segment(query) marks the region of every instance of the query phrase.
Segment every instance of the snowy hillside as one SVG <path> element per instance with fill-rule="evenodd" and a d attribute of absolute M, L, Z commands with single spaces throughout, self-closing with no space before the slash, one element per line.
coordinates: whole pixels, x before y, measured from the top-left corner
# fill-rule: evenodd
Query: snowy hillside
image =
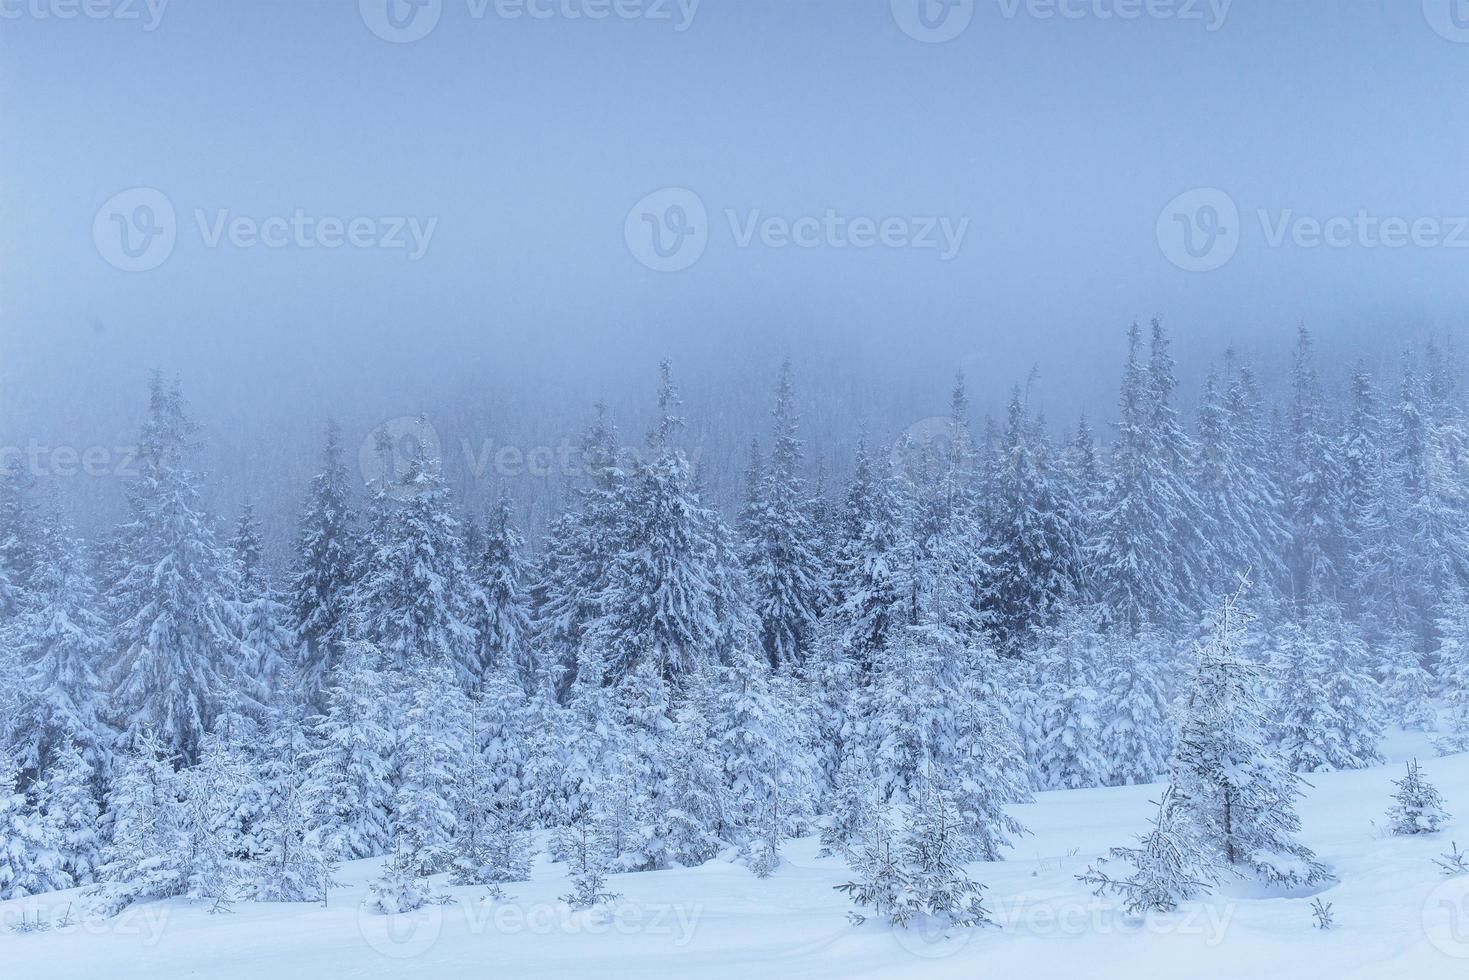
<path fill-rule="evenodd" d="M 457 902 L 389 918 L 359 908 L 379 859 L 346 865 L 326 910 L 312 904 L 240 904 L 233 913 L 210 914 L 207 904 L 178 899 L 146 903 L 105 924 L 80 923 L 39 934 L 0 933 L 0 961 L 10 977 L 260 978 L 505 976 L 510 977 L 641 977 L 664 974 L 700 977 L 873 977 L 1076 976 L 1079 967 L 1093 977 L 1188 976 L 1454 977 L 1462 975 L 1469 953 L 1469 875 L 1445 879 L 1432 862 L 1458 837 L 1469 843 L 1469 754 L 1433 759 L 1423 736 L 1400 734 L 1387 742 L 1391 764 L 1358 771 L 1318 774 L 1300 806 L 1305 841 L 1339 878 L 1318 891 L 1332 907 L 1336 926 L 1326 933 L 1313 928 L 1312 890 L 1278 893 L 1243 884 L 1144 921 L 1122 915 L 1114 900 L 1095 898 L 1073 878 L 1097 855 L 1143 830 L 1157 785 L 1048 792 L 1012 809 L 1031 831 L 1002 862 L 972 864 L 997 925 L 943 937 L 903 931 L 872 921 L 854 927 L 845 919 L 849 904 L 831 887 L 848 879 L 840 859 L 818 857 L 814 838 L 789 843 L 782 867 L 766 881 L 719 859 L 699 868 L 611 876 L 610 887 L 624 897 L 592 912 L 572 912 L 556 898 L 569 889 L 564 865 L 538 861 L 531 881 L 507 886 L 508 900 L 484 905 L 482 887 L 449 888 Z M 1401 760 L 1416 754 L 1457 818 L 1439 834 L 1392 838 L 1380 830 Z M 37 914 L 60 919 L 75 891 L 0 904 L 7 925 Z"/>

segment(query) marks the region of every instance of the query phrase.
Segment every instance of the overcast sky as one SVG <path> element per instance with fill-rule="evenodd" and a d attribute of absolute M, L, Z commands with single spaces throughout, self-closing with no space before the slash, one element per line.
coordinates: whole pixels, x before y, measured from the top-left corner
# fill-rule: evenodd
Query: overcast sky
<path fill-rule="evenodd" d="M 480 433 L 570 429 L 597 395 L 640 408 L 648 403 L 658 355 L 672 353 L 705 427 L 759 427 L 774 361 L 787 352 L 834 418 L 916 416 L 939 410 L 954 367 L 965 368 L 982 411 L 1038 363 L 1049 417 L 1111 410 L 1126 323 L 1160 314 L 1171 327 L 1187 385 L 1227 343 L 1276 359 L 1303 318 L 1329 347 L 1382 355 L 1430 332 L 1462 328 L 1469 284 L 1469 70 L 1469 13 L 1443 3 L 1107 0 L 927 0 L 607 0 L 302 0 L 223 3 L 198 0 L 2 0 L 0 14 L 0 438 L 110 444 L 132 436 L 152 365 L 179 374 L 212 439 L 212 469 L 234 479 L 257 468 L 296 493 L 327 413 L 352 424 L 453 406 Z"/>

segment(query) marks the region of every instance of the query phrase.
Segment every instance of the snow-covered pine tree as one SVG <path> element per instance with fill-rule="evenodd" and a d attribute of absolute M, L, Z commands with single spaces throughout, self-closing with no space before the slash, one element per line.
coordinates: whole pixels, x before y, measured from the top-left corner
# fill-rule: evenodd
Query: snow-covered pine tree
<path fill-rule="evenodd" d="M 1404 595 L 1412 626 L 1420 639 L 1418 649 L 1432 649 L 1436 642 L 1435 621 L 1444 595 L 1469 588 L 1469 512 L 1464 465 L 1466 439 L 1458 414 L 1433 396 L 1411 366 L 1405 363 L 1400 399 L 1394 414 L 1391 443 L 1394 474 L 1400 489 L 1401 524 L 1399 534 L 1404 556 Z"/>
<path fill-rule="evenodd" d="M 31 494 L 36 480 L 18 458 L 0 464 L 0 624 L 12 618 L 28 606 L 31 581 L 38 562 L 34 505 Z"/>
<path fill-rule="evenodd" d="M 102 853 L 102 862 L 97 873 L 99 883 L 90 894 L 99 900 L 99 911 L 114 915 L 138 900 L 171 897 L 185 893 L 189 886 L 186 863 L 186 839 L 177 774 L 165 753 L 164 743 L 149 731 L 137 731 L 115 761 L 114 775 L 107 797 L 107 809 L 112 825 L 111 836 Z"/>
<path fill-rule="evenodd" d="M 991 920 L 982 903 L 982 886 L 970 879 L 962 866 L 978 856 L 978 850 L 969 835 L 957 803 L 930 768 L 925 766 L 900 844 L 899 855 L 905 866 L 905 882 L 891 915 L 894 924 L 907 927 L 911 923 L 934 922 L 943 927 L 969 927 L 986 924 Z"/>
<path fill-rule="evenodd" d="M 39 812 L 46 827 L 46 836 L 60 856 L 62 869 L 67 873 L 71 885 L 89 885 L 93 883 L 100 860 L 101 842 L 99 833 L 100 811 L 95 789 L 95 773 L 82 752 L 69 741 L 60 747 L 36 788 Z"/>
<path fill-rule="evenodd" d="M 601 603 L 616 542 L 622 540 L 621 524 L 626 515 L 623 500 L 628 478 L 620 465 L 617 430 L 604 404 L 596 404 L 596 418 L 582 438 L 581 449 L 582 466 L 589 482 L 576 490 L 577 506 L 552 522 L 533 576 L 530 592 L 535 645 L 557 700 L 565 703 L 578 679 L 578 661 L 585 631 L 601 615 Z"/>
<path fill-rule="evenodd" d="M 112 713 L 124 728 L 135 733 L 149 728 L 185 765 L 195 760 L 204 734 L 212 727 L 224 691 L 233 690 L 243 698 L 254 698 L 254 684 L 245 671 L 254 657 L 246 646 L 235 597 L 239 589 L 233 561 L 216 539 L 210 517 L 200 509 L 199 481 L 188 465 L 197 448 L 194 423 L 187 418 L 179 386 L 167 386 L 156 372 L 152 378 L 149 413 L 138 444 L 138 477 L 128 485 L 129 520 L 117 529 L 108 599 L 114 655 L 108 672 L 113 685 Z"/>
<path fill-rule="evenodd" d="M 1181 902 L 1206 892 L 1214 878 L 1213 870 L 1199 861 L 1195 843 L 1188 834 L 1186 821 L 1181 818 L 1173 785 L 1168 785 L 1154 805 L 1156 810 L 1150 832 L 1138 836 L 1138 847 L 1113 847 L 1107 856 L 1076 877 L 1082 883 L 1093 886 L 1098 897 L 1109 892 L 1123 899 L 1125 913 L 1134 915 L 1155 912 L 1165 913 L 1175 911 Z M 1133 870 L 1124 878 L 1114 878 L 1101 869 L 1109 861 L 1122 861 Z"/>
<path fill-rule="evenodd" d="M 982 557 L 987 569 L 984 607 L 1002 652 L 1014 654 L 1032 642 L 1040 631 L 1053 622 L 1080 587 L 1081 540 L 1073 512 L 1047 463 L 1044 439 L 1028 418 L 1019 386 L 1012 391 L 1005 431 L 999 451 L 995 494 Z"/>
<path fill-rule="evenodd" d="M 610 787 L 604 779 L 592 788 L 585 803 L 581 805 L 565 826 L 557 830 L 553 849 L 566 857 L 573 891 L 561 899 L 576 910 L 586 909 L 602 903 L 616 900 L 620 895 L 606 890 L 606 878 L 620 850 L 614 831 L 609 826 L 610 816 L 616 805 L 615 800 L 602 794 Z"/>
<path fill-rule="evenodd" d="M 1440 755 L 1469 751 L 1469 606 L 1457 603 L 1439 623 L 1441 638 L 1438 654 L 1438 683 L 1446 712 L 1445 733 L 1434 740 L 1434 746 Z"/>
<path fill-rule="evenodd" d="M 862 753 L 850 750 L 845 756 L 838 770 L 829 812 L 821 823 L 819 856 L 839 854 L 851 862 L 853 850 L 875 819 L 874 811 L 878 794 L 871 769 Z"/>
<path fill-rule="evenodd" d="M 50 824 L 17 787 L 18 765 L 13 759 L 0 753 L 0 902 L 72 886 L 72 881 L 65 868 L 56 826 Z"/>
<path fill-rule="evenodd" d="M 1105 784 L 1113 766 L 1104 749 L 1103 728 L 1109 716 L 1100 675 L 1105 666 L 1106 652 L 1102 611 L 1085 605 L 1064 611 L 1056 623 L 1042 631 L 1034 657 L 1039 685 L 1039 743 L 1033 747 L 1034 763 L 1046 789 L 1073 789 Z"/>
<path fill-rule="evenodd" d="M 1390 831 L 1396 835 L 1412 835 L 1437 832 L 1449 818 L 1449 814 L 1444 810 L 1442 798 L 1437 789 L 1424 777 L 1418 762 L 1415 758 L 1407 764 L 1405 778 L 1392 781 L 1398 790 L 1393 794 L 1394 803 L 1387 813 Z"/>
<path fill-rule="evenodd" d="M 235 741 L 217 732 L 210 732 L 201 743 L 199 762 L 177 774 L 180 799 L 179 824 L 183 837 L 182 870 L 187 894 L 192 898 L 231 901 L 243 897 L 250 889 L 246 863 L 252 853 L 255 824 L 262 816 L 253 804 L 263 798 L 263 792 L 252 771 L 252 761 Z"/>
<path fill-rule="evenodd" d="M 1307 609 L 1302 623 L 1282 623 L 1277 629 L 1271 674 L 1276 688 L 1278 737 L 1288 765 L 1296 772 L 1360 768 L 1382 761 L 1376 746 L 1381 736 L 1382 709 L 1376 682 L 1365 669 L 1366 648 L 1352 627 L 1342 621 L 1336 608 L 1315 605 Z"/>
<path fill-rule="evenodd" d="M 390 782 L 393 742 L 386 720 L 387 690 L 384 676 L 376 669 L 378 655 L 374 646 L 348 635 L 342 661 L 331 672 L 325 692 L 327 709 L 313 724 L 312 743 L 305 756 L 309 777 L 305 793 L 313 816 L 313 828 L 320 831 L 326 851 L 342 861 L 383 853 L 391 840 L 393 789 Z"/>
<path fill-rule="evenodd" d="M 833 573 L 832 604 L 828 613 L 832 634 L 839 648 L 856 666 L 863 679 L 872 671 L 876 658 L 911 621 L 908 597 L 911 591 L 903 556 L 911 550 L 903 525 L 896 519 L 898 507 L 889 478 L 878 470 L 862 438 L 857 447 L 853 471 L 840 521 L 840 536 Z"/>
<path fill-rule="evenodd" d="M 478 554 L 471 555 L 471 571 L 476 583 L 471 624 L 477 636 L 477 684 L 496 668 L 504 666 L 514 671 L 527 691 L 536 688 L 540 671 L 532 650 L 529 599 L 524 590 L 523 541 L 511 519 L 509 501 L 502 497 L 495 504 L 485 522 Z"/>
<path fill-rule="evenodd" d="M 1264 400 L 1253 370 L 1249 365 L 1240 363 L 1232 350 L 1227 350 L 1225 359 L 1228 384 L 1224 399 L 1224 424 L 1233 448 L 1232 458 L 1237 470 L 1230 476 L 1236 492 L 1244 501 L 1244 507 L 1237 511 L 1247 522 L 1240 530 L 1244 535 L 1244 553 L 1233 560 L 1248 559 L 1232 571 L 1237 575 L 1250 568 L 1262 589 L 1280 593 L 1288 587 L 1288 558 L 1292 536 L 1285 512 L 1286 493 L 1279 476 L 1279 467 L 1264 411 Z M 1230 564 L 1221 558 L 1219 565 L 1227 568 Z"/>
<path fill-rule="evenodd" d="M 982 652 L 962 647 L 950 632 L 940 627 L 917 626 L 906 629 L 892 649 L 880 656 L 876 682 L 867 698 L 865 742 L 881 792 L 900 802 L 913 802 L 923 771 L 928 765 L 954 796 L 961 816 L 982 860 L 997 860 L 1012 834 L 1024 832 L 1019 823 L 1003 811 L 1003 805 L 1029 799 L 1025 760 L 1004 707 L 985 683 L 994 663 Z"/>
<path fill-rule="evenodd" d="M 1303 324 L 1298 329 L 1291 379 L 1289 489 L 1289 513 L 1292 532 L 1291 567 L 1294 597 L 1301 605 L 1331 600 L 1341 580 L 1344 550 L 1343 532 L 1342 462 L 1331 434 L 1327 429 L 1328 421 L 1314 365 L 1311 334 Z"/>
<path fill-rule="evenodd" d="M 297 678 L 297 639 L 288 626 L 289 612 L 274 588 L 264 560 L 261 527 L 252 503 L 247 500 L 242 507 L 231 545 L 238 571 L 239 595 L 237 601 L 245 645 L 253 657 L 246 669 L 263 701 L 268 704 Z"/>
<path fill-rule="evenodd" d="M 452 881 L 457 884 L 487 884 L 528 879 L 532 853 L 530 798 L 533 790 L 523 785 L 529 760 L 525 740 L 532 718 L 518 679 L 509 667 L 494 669 L 481 692 L 471 698 L 462 719 L 465 760 L 453 783 L 456 820 Z"/>
<path fill-rule="evenodd" d="M 336 862 L 325 846 L 327 835 L 317 824 L 311 805 L 306 733 L 303 720 L 304 706 L 298 702 L 276 713 L 263 757 L 260 780 L 267 798 L 262 820 L 253 833 L 255 852 L 250 867 L 254 897 L 262 901 L 283 902 L 324 901 L 328 890 L 336 884 L 333 878 Z"/>
<path fill-rule="evenodd" d="M 462 540 L 449 489 L 444 482 L 439 459 L 421 444 L 400 478 L 389 464 L 374 489 L 373 514 L 363 546 L 362 571 L 352 595 L 353 628 L 374 644 L 392 667 L 404 672 L 427 663 L 449 667 L 459 684 L 467 689 L 477 681 L 474 630 L 470 624 L 472 584 L 462 551 Z"/>
<path fill-rule="evenodd" d="M 1301 826 L 1294 805 L 1301 792 L 1299 779 L 1268 741 L 1261 696 L 1262 668 L 1245 658 L 1243 648 L 1250 615 L 1240 608 L 1238 592 L 1222 601 L 1210 638 L 1199 650 L 1192 686 L 1185 703 L 1171 773 L 1181 814 L 1199 843 L 1205 858 L 1241 875 L 1253 875 L 1275 884 L 1315 883 L 1331 877 L 1312 852 L 1295 838 Z"/>
<path fill-rule="evenodd" d="M 396 767 L 399 782 L 394 800 L 394 859 L 414 875 L 427 876 L 447 869 L 452 859 L 458 823 L 454 805 L 454 781 L 463 767 L 467 752 L 461 741 L 468 704 L 447 665 L 421 661 L 414 669 L 398 678 L 402 688 L 395 700 L 407 706 L 398 725 Z"/>
<path fill-rule="evenodd" d="M 1175 385 L 1160 328 L 1155 323 L 1153 361 L 1142 364 L 1140 335 L 1136 323 L 1128 331 L 1128 357 L 1124 368 L 1110 469 L 1101 509 L 1093 523 L 1088 550 L 1095 593 L 1117 623 L 1134 632 L 1146 624 L 1167 625 L 1186 620 L 1196 597 L 1199 564 L 1206 561 L 1211 550 L 1196 540 L 1204 523 L 1188 525 L 1202 507 L 1184 480 L 1181 461 L 1187 446 L 1167 401 Z M 1191 551 L 1188 562 L 1181 564 L 1183 554 Z"/>
<path fill-rule="evenodd" d="M 673 728 L 668 741 L 663 795 L 658 814 L 667 851 L 672 861 L 687 867 L 700 865 L 715 857 L 732 834 L 736 822 L 733 797 L 718 755 L 710 750 L 718 736 L 709 716 L 717 711 L 709 671 L 705 669 L 689 679 L 674 709 Z"/>
<path fill-rule="evenodd" d="M 1374 672 L 1379 678 L 1384 722 L 1415 731 L 1431 731 L 1437 727 L 1437 715 L 1433 703 L 1435 685 L 1433 677 L 1425 667 L 1417 646 L 1421 641 L 1417 631 L 1399 628 L 1386 632 L 1378 642 L 1379 659 Z M 1462 593 L 1451 594 L 1448 606 L 1452 611 L 1439 620 L 1440 644 L 1439 659 L 1440 683 L 1445 669 L 1444 645 L 1454 651 L 1449 654 L 1450 662 L 1458 656 L 1456 645 L 1469 640 L 1469 620 L 1465 620 L 1465 610 L 1455 602 Z"/>
<path fill-rule="evenodd" d="M 1154 782 L 1168 769 L 1174 734 L 1170 712 L 1171 694 L 1163 682 L 1173 653 L 1162 638 L 1154 632 L 1146 631 L 1134 636 L 1114 632 L 1106 639 L 1107 653 L 1102 682 L 1102 756 L 1109 761 L 1108 784 L 1133 784 Z"/>
<path fill-rule="evenodd" d="M 615 731 L 601 743 L 601 772 L 592 776 L 592 795 L 608 808 L 603 826 L 613 847 L 610 857 L 613 869 L 620 871 L 654 870 L 669 866 L 667 828 L 660 820 L 669 744 L 673 731 L 671 708 L 673 691 L 653 661 L 641 661 L 614 687 L 609 722 Z"/>
<path fill-rule="evenodd" d="M 356 575 L 357 541 L 347 473 L 338 424 L 328 420 L 321 472 L 313 477 L 300 520 L 296 546 L 295 569 L 287 590 L 288 625 L 300 642 L 299 680 L 315 704 L 330 672 L 343 655 L 346 621 Z"/>
<path fill-rule="evenodd" d="M 7 740 L 23 770 L 34 776 L 52 764 L 57 754 L 71 742 L 81 749 L 92 766 L 104 766 L 113 734 L 103 720 L 103 689 L 98 673 L 104 669 L 108 646 L 107 627 L 98 613 L 100 604 L 79 545 L 57 508 L 52 508 L 40 519 L 30 602 L 16 623 L 11 635 L 19 659 L 21 703 L 2 717 Z"/>
<path fill-rule="evenodd" d="M 579 655 L 594 657 L 611 682 L 622 679 L 644 661 L 650 661 L 664 678 L 674 680 L 688 673 L 696 663 L 713 659 L 728 639 L 727 625 L 747 615 L 747 607 L 734 587 L 738 580 L 719 567 L 729 560 L 719 542 L 728 535 L 719 516 L 701 505 L 688 461 L 673 439 L 684 421 L 673 414 L 679 403 L 667 360 L 660 365 L 659 420 L 648 436 L 648 459 L 639 464 L 624 497 L 626 509 L 610 558 L 606 584 L 597 601 L 599 616 L 589 625 Z"/>
<path fill-rule="evenodd" d="M 714 732 L 713 749 L 725 773 L 733 835 L 746 855 L 751 870 L 763 878 L 780 864 L 780 845 L 811 812 L 816 789 L 812 760 L 801 749 L 806 740 L 793 709 L 793 699 L 786 680 L 765 674 L 751 658 L 745 663 L 719 669 L 712 674 L 714 687 L 711 710 Z"/>
<path fill-rule="evenodd" d="M 826 588 L 815 528 L 807 511 L 809 493 L 800 472 L 803 454 L 797 427 L 791 364 L 788 360 L 782 363 L 776 385 L 776 400 L 773 414 L 775 437 L 769 465 L 758 488 L 752 493 L 746 517 L 747 532 L 754 535 L 746 541 L 746 564 L 752 603 L 760 621 L 761 642 L 772 669 L 798 667 L 805 659 L 814 640 L 815 625 L 824 604 Z"/>

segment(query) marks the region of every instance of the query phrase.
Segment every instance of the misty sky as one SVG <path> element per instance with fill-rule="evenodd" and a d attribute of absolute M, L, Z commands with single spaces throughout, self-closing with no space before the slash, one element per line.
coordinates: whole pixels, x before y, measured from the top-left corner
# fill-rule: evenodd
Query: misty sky
<path fill-rule="evenodd" d="M 0 44 L 0 440 L 110 445 L 131 438 L 142 415 L 149 367 L 178 373 L 211 442 L 209 466 L 235 502 L 249 483 L 262 494 L 297 494 L 314 463 L 322 418 L 335 413 L 355 436 L 382 418 L 428 412 L 448 429 L 521 441 L 575 435 L 593 398 L 607 396 L 634 435 L 645 425 L 659 355 L 675 357 L 696 438 L 717 435 L 735 460 L 747 433 L 764 427 L 771 373 L 783 353 L 796 359 L 811 440 L 837 439 L 861 417 L 883 423 L 940 412 L 955 367 L 971 376 L 977 412 L 998 409 L 1010 385 L 1038 363 L 1048 418 L 1111 412 L 1126 323 L 1160 314 L 1173 330 L 1186 390 L 1229 342 L 1279 367 L 1296 320 L 1305 319 L 1327 347 L 1383 358 L 1432 331 L 1462 330 L 1469 292 L 1469 188 L 1469 10 L 1459 31 L 1445 2 L 1265 2 L 1167 5 L 1174 17 L 1106 18 L 1129 0 L 1070 0 L 1071 19 L 1004 0 L 959 5 L 973 20 L 952 40 L 929 44 L 905 34 L 887 0 L 709 0 L 666 3 L 640 17 L 570 18 L 598 0 L 539 0 L 544 18 L 502 16 L 462 0 L 443 0 L 433 30 L 408 44 L 378 37 L 385 0 L 171 1 L 156 22 L 143 0 L 89 0 L 113 17 L 58 19 L 68 0 L 3 0 Z M 294 215 L 367 220 L 378 238 L 399 218 L 433 230 L 424 248 L 267 246 L 209 239 L 222 221 Z M 839 246 L 829 235 L 807 248 L 739 238 L 751 220 L 824 216 L 894 220 L 913 237 L 931 219 L 966 228 L 957 248 Z M 1184 271 L 1160 242 L 1160 216 L 1171 199 L 1197 188 L 1219 188 L 1239 210 L 1234 255 L 1212 272 Z M 137 186 L 161 192 L 176 212 L 174 248 L 156 268 L 129 272 L 110 263 L 93 232 L 106 202 Z M 704 252 L 685 269 L 657 272 L 628 240 L 643 196 L 670 187 L 690 190 L 707 211 Z M 1279 222 L 1359 215 L 1435 228 L 1449 244 L 1383 247 L 1357 224 L 1340 248 L 1269 238 Z"/>

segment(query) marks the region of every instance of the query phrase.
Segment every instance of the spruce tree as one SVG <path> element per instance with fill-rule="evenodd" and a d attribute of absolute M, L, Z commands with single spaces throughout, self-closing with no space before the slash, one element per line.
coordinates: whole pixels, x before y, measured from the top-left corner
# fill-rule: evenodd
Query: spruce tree
<path fill-rule="evenodd" d="M 104 914 L 115 914 L 138 900 L 170 897 L 186 893 L 189 887 L 186 857 L 187 830 L 184 824 L 179 781 L 161 740 L 148 731 L 142 731 L 133 736 L 125 751 L 118 758 L 106 802 L 112 829 L 97 875 L 99 883 L 92 892 Z"/>
<path fill-rule="evenodd" d="M 60 747 L 36 789 L 39 813 L 47 829 L 46 836 L 60 856 L 61 866 L 72 885 L 89 885 L 94 882 L 101 852 L 100 811 L 95 786 L 95 772 L 81 751 L 71 742 Z"/>
<path fill-rule="evenodd" d="M 353 629 L 361 629 L 363 638 L 372 642 L 392 667 L 403 672 L 426 665 L 447 667 L 462 687 L 469 688 L 478 681 L 474 631 L 470 623 L 472 584 L 464 559 L 460 529 L 438 459 L 421 445 L 400 477 L 388 465 L 374 490 L 374 514 L 364 543 L 363 570 L 352 595 Z"/>
<path fill-rule="evenodd" d="M 1146 834 L 1138 836 L 1138 847 L 1113 847 L 1106 858 L 1099 861 L 1076 878 L 1083 883 L 1092 886 L 1098 896 L 1110 892 L 1122 898 L 1125 913 L 1136 915 L 1151 912 L 1167 913 L 1175 911 L 1181 902 L 1206 892 L 1213 878 L 1212 871 L 1207 865 L 1200 866 L 1195 844 L 1187 830 L 1187 823 L 1181 816 L 1174 788 L 1169 784 L 1154 805 L 1156 810 L 1151 830 Z M 1109 861 L 1121 861 L 1133 869 L 1127 877 L 1114 878 L 1101 869 Z"/>
<path fill-rule="evenodd" d="M 1082 542 L 1075 518 L 1053 473 L 1049 472 L 1045 443 L 1027 417 L 1018 386 L 1012 393 L 998 464 L 993 514 L 987 533 L 983 559 L 988 571 L 984 605 L 1002 651 L 1013 653 L 1034 641 L 1038 633 L 1051 624 L 1079 590 Z"/>
<path fill-rule="evenodd" d="M 312 479 L 299 524 L 294 573 L 287 590 L 288 625 L 300 642 L 299 681 L 316 702 L 327 678 L 344 653 L 347 614 L 356 574 L 357 540 L 346 466 L 337 423 L 328 421 L 321 471 Z"/>
<path fill-rule="evenodd" d="M 268 704 L 290 684 L 298 680 L 296 638 L 288 627 L 289 613 L 273 585 L 264 560 L 261 525 L 248 499 L 242 508 L 231 545 L 237 568 L 239 591 L 237 603 L 244 642 L 252 658 L 246 669 L 262 700 Z"/>
<path fill-rule="evenodd" d="M 224 691 L 233 690 L 248 698 L 255 697 L 253 682 L 246 671 L 254 656 L 244 643 L 244 630 L 235 601 L 238 585 L 233 560 L 217 542 L 210 517 L 200 507 L 199 480 L 188 465 L 197 448 L 194 424 L 186 416 L 179 386 L 168 387 L 156 372 L 152 380 L 149 413 L 139 443 L 139 477 L 129 485 L 129 519 L 117 531 L 109 598 L 113 654 L 108 673 L 113 685 L 113 716 L 132 733 L 151 729 L 186 764 L 196 759 L 202 736 L 212 726 Z"/>
<path fill-rule="evenodd" d="M 0 901 L 27 896 L 70 886 L 72 882 L 66 871 L 59 847 L 60 841 L 54 830 L 17 787 L 18 766 L 12 759 L 0 754 Z"/>
<path fill-rule="evenodd" d="M 784 361 L 778 377 L 773 415 L 775 435 L 770 464 L 748 505 L 747 526 L 752 535 L 747 546 L 748 579 L 755 612 L 760 618 L 761 642 L 772 669 L 798 666 L 805 660 L 814 639 L 815 624 L 824 603 L 825 583 L 814 527 L 807 509 L 809 492 L 799 472 L 803 454 L 797 430 L 791 363 Z"/>
<path fill-rule="evenodd" d="M 1223 600 L 1209 641 L 1201 646 L 1184 709 L 1171 771 L 1181 813 L 1199 842 L 1204 858 L 1236 873 L 1287 885 L 1315 883 L 1331 877 L 1312 852 L 1296 839 L 1300 826 L 1294 803 L 1301 794 L 1300 779 L 1290 771 L 1283 756 L 1268 743 L 1261 693 L 1262 668 L 1245 657 L 1244 647 L 1250 616 L 1240 607 L 1238 593 Z"/>
<path fill-rule="evenodd" d="M 327 711 L 314 722 L 312 745 L 305 754 L 309 777 L 305 792 L 315 828 L 321 832 L 326 851 L 342 861 L 382 853 L 390 842 L 393 793 L 390 779 L 393 745 L 385 714 L 387 688 L 384 677 L 376 668 L 377 652 L 370 644 L 349 637 L 343 659 L 333 671 L 326 689 Z"/>
<path fill-rule="evenodd" d="M 34 775 L 49 767 L 70 742 L 81 748 L 92 766 L 101 766 L 110 752 L 112 733 L 104 721 L 103 685 L 100 676 L 109 649 L 107 627 L 99 614 L 100 602 L 78 542 L 55 508 L 40 521 L 31 603 L 16 623 L 13 635 L 18 661 L 21 703 L 4 715 L 7 738 L 22 768 Z"/>
<path fill-rule="evenodd" d="M 477 681 L 497 668 L 513 670 L 528 691 L 536 686 L 539 670 L 532 651 L 529 599 L 524 590 L 523 540 L 511 521 L 509 503 L 502 497 L 493 508 L 485 524 L 478 553 L 472 556 L 472 571 L 476 586 L 471 624 L 477 636 Z"/>
<path fill-rule="evenodd" d="M 1436 788 L 1427 781 L 1416 760 L 1408 762 L 1404 779 L 1392 781 L 1398 790 L 1393 794 L 1394 804 L 1387 812 L 1391 832 L 1396 835 L 1412 835 L 1437 832 L 1450 816 L 1444 809 L 1441 796 Z"/>
<path fill-rule="evenodd" d="M 1090 606 L 1066 612 L 1054 627 L 1044 632 L 1035 657 L 1039 683 L 1040 744 L 1035 747 L 1036 767 L 1047 789 L 1072 789 L 1105 784 L 1112 768 L 1103 743 L 1103 726 L 1110 717 L 1102 691 L 1101 673 L 1106 656 L 1100 611 Z"/>

